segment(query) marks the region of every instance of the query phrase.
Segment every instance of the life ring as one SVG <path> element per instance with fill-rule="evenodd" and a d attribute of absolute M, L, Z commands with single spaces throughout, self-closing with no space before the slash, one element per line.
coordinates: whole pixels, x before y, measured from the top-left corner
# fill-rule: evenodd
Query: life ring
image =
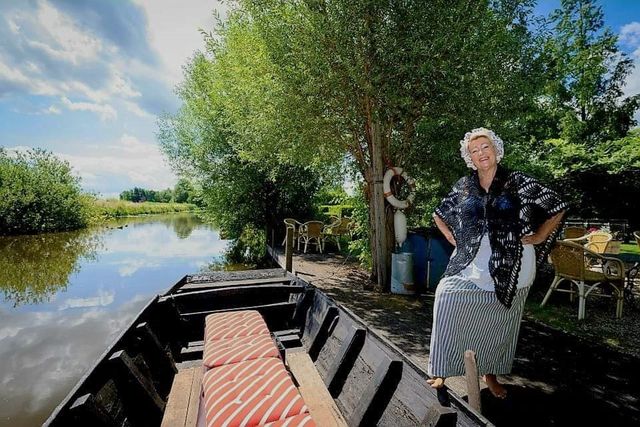
<path fill-rule="evenodd" d="M 392 167 L 386 171 L 383 181 L 383 186 L 384 196 L 389 203 L 394 207 L 398 209 L 406 209 L 413 203 L 415 195 L 415 180 L 408 176 L 406 172 L 400 167 Z M 398 175 L 402 176 L 410 187 L 410 193 L 406 200 L 398 200 L 391 191 L 391 179 Z"/>

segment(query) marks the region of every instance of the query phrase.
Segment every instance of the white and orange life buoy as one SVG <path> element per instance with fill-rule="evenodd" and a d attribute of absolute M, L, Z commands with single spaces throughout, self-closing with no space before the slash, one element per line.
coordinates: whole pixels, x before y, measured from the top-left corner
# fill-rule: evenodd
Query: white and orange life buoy
<path fill-rule="evenodd" d="M 406 209 L 413 203 L 415 196 L 415 180 L 408 176 L 408 175 L 401 167 L 391 167 L 385 173 L 383 181 L 383 186 L 384 196 L 391 205 L 397 209 Z M 401 200 L 397 199 L 391 190 L 391 180 L 393 177 L 398 175 L 402 176 L 410 187 L 410 193 L 406 200 Z"/>

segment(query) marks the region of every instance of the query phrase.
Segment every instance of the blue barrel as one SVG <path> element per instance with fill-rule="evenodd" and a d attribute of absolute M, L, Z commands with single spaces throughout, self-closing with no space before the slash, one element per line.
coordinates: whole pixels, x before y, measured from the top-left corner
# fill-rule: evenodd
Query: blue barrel
<path fill-rule="evenodd" d="M 452 252 L 453 247 L 436 228 L 422 228 L 409 231 L 407 239 L 402 251 L 413 252 L 413 279 L 418 293 L 428 290 L 434 291 L 445 270 Z"/>
<path fill-rule="evenodd" d="M 427 288 L 431 290 L 436 290 L 437 285 L 444 273 L 448 264 L 451 254 L 453 251 L 453 246 L 442 236 L 432 236 L 429 240 L 429 250 L 426 262 L 427 264 L 427 278 L 426 280 Z"/>

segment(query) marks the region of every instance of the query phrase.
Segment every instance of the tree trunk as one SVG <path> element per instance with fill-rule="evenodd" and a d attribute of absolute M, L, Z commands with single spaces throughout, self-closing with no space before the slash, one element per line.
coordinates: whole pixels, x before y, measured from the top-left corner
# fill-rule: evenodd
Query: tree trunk
<path fill-rule="evenodd" d="M 379 289 L 383 291 L 389 290 L 390 280 L 391 249 L 389 243 L 387 226 L 388 222 L 386 212 L 383 185 L 384 168 L 383 159 L 383 148 L 382 137 L 379 124 L 375 121 L 371 125 L 371 140 L 372 144 L 371 163 L 371 187 L 369 202 L 369 206 L 371 229 L 371 242 L 373 277 Z"/>

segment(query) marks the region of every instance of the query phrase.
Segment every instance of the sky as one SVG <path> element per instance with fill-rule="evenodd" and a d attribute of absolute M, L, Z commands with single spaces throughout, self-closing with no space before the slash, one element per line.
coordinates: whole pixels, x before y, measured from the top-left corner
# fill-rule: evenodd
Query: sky
<path fill-rule="evenodd" d="M 67 160 L 81 178 L 84 189 L 106 197 L 116 197 L 122 191 L 136 186 L 152 189 L 172 187 L 177 180 L 161 154 L 156 136 L 158 115 L 176 112 L 180 105 L 174 89 L 182 78 L 182 68 L 196 50 L 203 50 L 204 44 L 199 29 L 210 30 L 215 26 L 214 9 L 223 19 L 230 6 L 212 0 L 0 0 L 0 145 L 13 151 L 37 147 L 46 149 Z M 605 0 L 598 2 L 603 6 L 606 24 L 620 36 L 620 48 L 631 56 L 637 65 L 625 88 L 627 95 L 640 93 L 640 0 Z M 559 5 L 558 0 L 540 0 L 535 11 L 545 16 Z"/>

